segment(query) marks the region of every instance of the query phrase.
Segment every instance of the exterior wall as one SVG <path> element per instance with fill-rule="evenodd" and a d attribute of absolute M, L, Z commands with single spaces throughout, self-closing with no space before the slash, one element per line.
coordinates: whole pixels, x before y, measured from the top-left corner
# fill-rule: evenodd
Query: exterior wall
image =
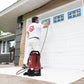
<path fill-rule="evenodd" d="M 40 18 L 40 21 L 42 21 L 42 19 L 50 18 L 51 19 L 51 23 L 49 27 L 48 34 L 48 36 L 42 53 L 41 54 L 41 58 L 42 66 L 47 67 L 52 67 L 56 68 L 58 67 L 62 68 L 66 67 L 64 68 L 69 68 L 84 69 L 84 60 L 83 62 L 84 56 L 84 30 L 83 26 L 84 26 L 83 24 L 84 20 L 84 11 L 81 7 L 82 4 L 81 1 L 76 1 L 75 3 L 69 4 L 65 6 L 60 7 L 47 12 L 43 13 L 37 16 L 41 17 Z M 72 11 L 79 8 L 81 8 L 82 12 L 82 16 L 68 20 L 67 13 L 70 11 Z M 63 22 L 55 23 L 54 25 L 53 20 L 53 16 L 56 16 L 61 14 L 64 14 L 64 18 L 65 17 Z M 44 41 L 43 40 L 45 36 L 46 30 L 44 31 L 43 29 L 42 36 L 42 40 L 40 41 Z M 27 26 L 31 23 L 29 18 L 27 21 L 26 27 Z M 65 11 L 66 7 L 68 9 L 69 7 L 69 10 L 66 10 L 66 13 Z M 26 40 L 26 44 L 27 46 L 27 42 Z M 27 48 L 24 49 L 27 50 Z M 42 46 L 42 42 L 41 43 Z"/>
<path fill-rule="evenodd" d="M 7 54 L 1 54 L 1 44 L 2 42 L 0 40 L 0 63 L 3 62 L 9 62 L 9 56 L 11 55 Z"/>
<path fill-rule="evenodd" d="M 1 53 L 2 50 L 3 52 L 3 49 L 1 49 L 2 43 L 2 41 L 0 41 L 0 63 L 5 62 L 10 62 L 10 53 L 9 52 Z M 6 41 L 6 43 L 8 39 L 7 38 L 3 41 Z M 6 45 L 5 49 L 8 49 L 6 47 L 8 46 Z M 12 37 L 12 39 L 13 39 L 13 38 Z M 15 38 L 14 37 L 14 39 L 15 39 Z"/>
<path fill-rule="evenodd" d="M 60 10 L 61 11 L 56 11 L 55 14 L 59 14 L 59 13 L 68 11 L 72 9 L 80 6 L 81 4 L 82 6 L 81 0 L 80 0 L 76 2 L 77 1 L 73 0 L 54 0 L 49 3 L 43 6 L 38 9 L 34 10 L 31 12 L 24 15 L 24 20 L 29 18 L 33 16 L 35 16 L 48 11 L 61 6 L 63 5 L 67 5 L 67 9 L 66 7 Z M 68 5 L 69 2 L 73 2 L 71 1 L 75 1 L 73 4 L 71 5 Z M 76 4 L 74 3 L 77 2 L 76 3 Z M 73 5 L 74 4 L 75 4 L 75 5 Z M 51 14 L 52 14 L 52 13 L 51 12 Z M 44 17 L 45 19 L 45 16 Z"/>
<path fill-rule="evenodd" d="M 14 62 L 15 66 L 19 65 L 19 59 L 20 55 L 19 57 L 20 53 L 20 45 L 22 33 L 22 24 L 23 26 L 22 21 L 22 16 L 18 17 L 17 23 L 16 36 L 16 40 L 15 53 L 15 58 Z"/>
<path fill-rule="evenodd" d="M 0 63 L 3 62 L 9 62 L 10 60 L 9 61 L 10 55 L 11 54 L 0 54 Z"/>
<path fill-rule="evenodd" d="M 22 66 L 23 64 L 24 55 L 25 51 L 25 42 L 26 30 L 26 20 L 23 24 L 22 37 L 21 37 L 20 50 L 20 55 L 19 66 Z"/>

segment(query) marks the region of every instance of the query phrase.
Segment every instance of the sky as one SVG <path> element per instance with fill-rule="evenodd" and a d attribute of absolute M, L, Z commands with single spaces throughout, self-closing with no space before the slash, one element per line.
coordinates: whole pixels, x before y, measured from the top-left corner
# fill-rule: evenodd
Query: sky
<path fill-rule="evenodd" d="M 19 0 L 0 0 L 0 12 L 11 5 L 17 1 Z"/>

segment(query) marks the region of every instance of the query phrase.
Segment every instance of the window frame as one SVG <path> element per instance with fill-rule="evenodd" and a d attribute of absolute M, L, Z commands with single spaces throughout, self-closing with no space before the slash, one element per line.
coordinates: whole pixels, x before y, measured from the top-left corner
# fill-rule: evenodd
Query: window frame
<path fill-rule="evenodd" d="M 77 18 L 75 17 L 80 17 L 81 16 L 81 8 L 74 10 L 67 13 L 68 17 L 68 19 Z M 79 11 L 80 13 L 80 15 L 79 15 L 72 17 L 69 16 L 70 13 L 76 12 Z"/>
<path fill-rule="evenodd" d="M 51 24 L 50 20 L 52 19 L 49 18 L 47 19 L 45 19 L 41 21 L 41 25 L 42 24 L 46 21 L 49 21 L 49 26 Z"/>
<path fill-rule="evenodd" d="M 57 23 L 60 22 L 64 21 L 64 14 L 59 15 L 55 16 L 53 18 L 53 23 Z M 58 17 L 61 17 L 59 16 L 63 16 L 63 20 L 57 21 L 55 22 L 54 19 Z"/>
<path fill-rule="evenodd" d="M 7 43 L 8 41 L 12 41 L 13 40 L 3 40 L 1 43 L 1 54 L 5 54 L 9 54 L 11 53 L 7 51 Z M 3 53 L 3 42 L 5 41 L 5 52 Z M 16 40 L 14 39 L 13 39 L 14 41 Z"/>

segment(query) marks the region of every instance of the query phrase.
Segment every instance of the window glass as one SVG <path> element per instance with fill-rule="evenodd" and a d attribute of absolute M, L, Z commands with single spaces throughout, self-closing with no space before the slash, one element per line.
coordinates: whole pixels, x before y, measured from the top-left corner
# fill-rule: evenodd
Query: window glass
<path fill-rule="evenodd" d="M 11 49 L 15 48 L 15 40 L 9 40 L 11 41 L 7 41 L 7 52 L 10 52 Z"/>
<path fill-rule="evenodd" d="M 3 53 L 5 53 L 5 40 L 3 43 Z"/>
<path fill-rule="evenodd" d="M 47 22 L 48 20 L 50 25 L 50 18 L 47 19 L 41 21 L 43 22 L 41 22 L 44 26 Z"/>
<path fill-rule="evenodd" d="M 64 14 L 63 14 L 53 17 L 53 23 L 55 23 L 60 22 L 64 20 Z"/>
<path fill-rule="evenodd" d="M 68 12 L 68 19 L 71 19 L 76 17 L 81 16 L 81 9 L 76 9 L 78 10 L 73 10 L 75 11 Z"/>

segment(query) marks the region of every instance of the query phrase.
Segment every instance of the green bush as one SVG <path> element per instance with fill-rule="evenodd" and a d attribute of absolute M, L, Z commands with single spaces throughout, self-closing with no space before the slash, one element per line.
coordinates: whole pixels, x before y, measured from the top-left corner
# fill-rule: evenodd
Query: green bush
<path fill-rule="evenodd" d="M 5 35 L 0 35 L 0 37 L 3 37 Z"/>

